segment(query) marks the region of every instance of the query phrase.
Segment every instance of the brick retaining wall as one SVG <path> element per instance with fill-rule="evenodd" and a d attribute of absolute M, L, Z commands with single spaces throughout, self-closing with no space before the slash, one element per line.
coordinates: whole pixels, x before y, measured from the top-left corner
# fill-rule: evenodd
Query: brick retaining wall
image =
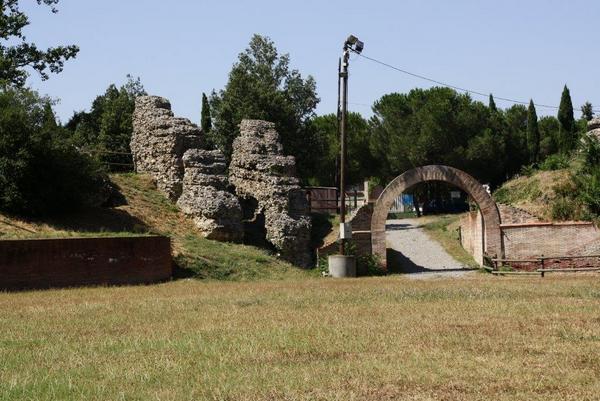
<path fill-rule="evenodd" d="M 94 285 L 117 285 L 153 283 L 168 280 L 172 274 L 172 261 L 169 237 L 143 237 L 95 238 L 61 239 L 19 240 L 0 241 L 0 289 L 7 290 L 32 289 Z"/>

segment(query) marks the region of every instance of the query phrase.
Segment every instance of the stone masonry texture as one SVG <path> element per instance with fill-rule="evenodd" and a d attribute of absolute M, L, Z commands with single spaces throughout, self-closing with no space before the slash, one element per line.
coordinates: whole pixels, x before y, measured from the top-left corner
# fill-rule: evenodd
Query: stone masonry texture
<path fill-rule="evenodd" d="M 260 214 L 264 215 L 266 238 L 277 250 L 282 258 L 298 266 L 309 267 L 312 263 L 310 244 L 311 221 L 308 213 L 309 207 L 305 192 L 299 185 L 294 157 L 284 155 L 279 136 L 273 123 L 259 120 L 243 120 L 240 125 L 240 135 L 234 140 L 232 158 L 229 169 L 229 179 L 239 197 L 246 200 L 255 200 L 257 206 L 254 212 L 254 219 Z"/>
<path fill-rule="evenodd" d="M 136 105 L 133 117 L 133 132 L 131 146 L 135 166 L 137 173 L 146 173 L 152 176 L 156 182 L 157 188 L 177 204 L 184 213 L 192 218 L 204 237 L 222 241 L 238 241 L 242 239 L 243 233 L 241 222 L 242 212 L 238 199 L 227 191 L 228 185 L 225 160 L 221 152 L 217 150 L 209 150 L 201 129 L 187 119 L 174 117 L 169 100 L 155 96 L 144 96 L 136 98 Z"/>

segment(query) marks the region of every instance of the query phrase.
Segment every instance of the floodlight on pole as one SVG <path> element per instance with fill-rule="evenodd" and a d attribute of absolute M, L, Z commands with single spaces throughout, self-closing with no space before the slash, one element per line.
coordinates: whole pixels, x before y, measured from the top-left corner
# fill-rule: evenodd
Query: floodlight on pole
<path fill-rule="evenodd" d="M 340 197 L 341 201 L 340 208 L 340 254 L 345 255 L 346 241 L 352 237 L 351 229 L 346 222 L 346 169 L 347 147 L 347 137 L 346 133 L 347 127 L 348 82 L 348 69 L 350 52 L 354 52 L 360 54 L 364 48 L 364 43 L 355 36 L 351 34 L 346 40 L 343 47 L 343 54 L 339 77 L 342 81 L 341 90 L 338 94 L 341 98 L 341 111 L 338 109 L 339 116 L 340 152 Z"/>

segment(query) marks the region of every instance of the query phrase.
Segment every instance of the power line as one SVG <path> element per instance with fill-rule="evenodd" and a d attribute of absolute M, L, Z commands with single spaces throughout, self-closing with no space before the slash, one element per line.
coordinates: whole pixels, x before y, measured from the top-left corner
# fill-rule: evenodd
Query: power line
<path fill-rule="evenodd" d="M 431 78 L 405 70 L 374 58 L 366 56 L 363 54 L 356 53 L 358 56 L 384 66 L 407 75 L 411 76 L 446 87 L 459 91 L 471 94 L 475 94 L 484 97 L 488 97 L 490 93 L 485 93 L 465 88 L 450 84 Z M 494 99 L 516 104 L 529 105 L 529 102 L 502 97 L 498 97 L 494 95 Z M 544 104 L 534 103 L 536 107 L 559 110 L 559 106 L 548 105 Z M 578 108 L 573 108 L 574 112 L 580 111 Z M 600 109 L 594 109 L 595 112 L 600 112 Z"/>

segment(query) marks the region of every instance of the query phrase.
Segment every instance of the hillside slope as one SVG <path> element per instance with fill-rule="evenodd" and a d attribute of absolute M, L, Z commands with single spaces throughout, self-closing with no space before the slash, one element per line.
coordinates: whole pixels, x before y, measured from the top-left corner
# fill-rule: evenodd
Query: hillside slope
<path fill-rule="evenodd" d="M 178 267 L 176 275 L 180 277 L 194 277 L 206 279 L 233 280 L 275 279 L 298 278 L 316 274 L 316 272 L 298 269 L 263 250 L 255 247 L 207 240 L 201 237 L 191 221 L 180 212 L 175 205 L 156 190 L 150 178 L 142 175 L 130 174 L 111 175 L 111 181 L 117 186 L 125 201 L 122 206 L 111 208 L 100 208 L 81 211 L 58 217 L 38 221 L 26 220 L 0 214 L 0 239 L 48 238 L 98 236 L 123 236 L 157 234 L 169 236 L 172 240 L 174 258 Z"/>
<path fill-rule="evenodd" d="M 571 172 L 567 169 L 562 169 L 553 171 L 538 171 L 529 176 L 521 176 L 508 181 L 494 192 L 493 196 L 498 203 L 506 204 L 523 210 L 535 216 L 543 221 L 564 220 L 573 217 L 573 213 L 561 213 L 560 207 L 565 207 L 562 202 L 564 191 L 569 191 L 569 186 L 572 185 Z"/>

